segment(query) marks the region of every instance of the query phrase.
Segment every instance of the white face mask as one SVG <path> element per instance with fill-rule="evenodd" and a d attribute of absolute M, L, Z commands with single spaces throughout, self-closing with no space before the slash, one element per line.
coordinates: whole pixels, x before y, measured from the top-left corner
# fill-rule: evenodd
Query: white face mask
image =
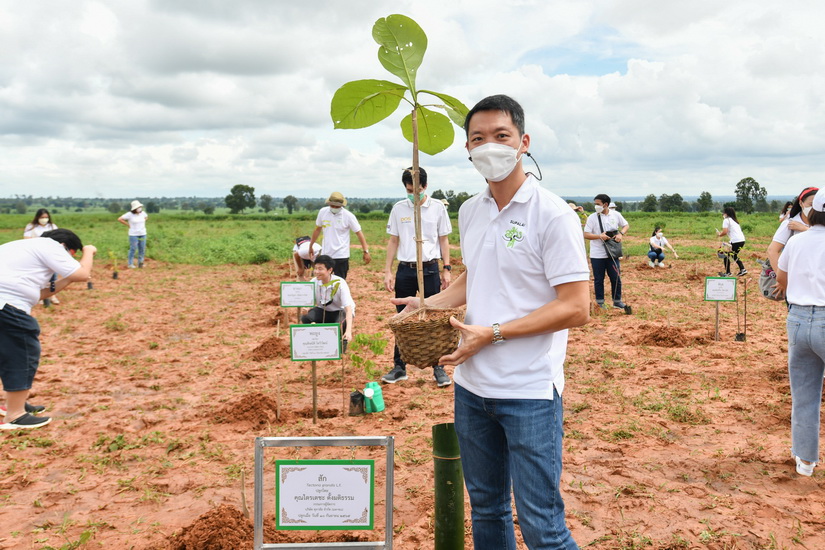
<path fill-rule="evenodd" d="M 604 205 L 594 205 L 595 211 L 597 213 L 603 213 L 604 211 Z"/>
<path fill-rule="evenodd" d="M 808 217 L 812 209 L 812 206 L 807 206 L 809 207 L 804 207 L 802 210 L 805 216 Z"/>
<path fill-rule="evenodd" d="M 470 158 L 474 166 L 481 175 L 488 181 L 497 182 L 501 181 L 511 174 L 520 159 L 518 155 L 518 150 L 507 145 L 496 143 L 487 143 L 474 148 L 470 153 Z"/>
<path fill-rule="evenodd" d="M 343 207 L 334 207 L 330 206 L 330 210 L 333 214 L 337 214 L 341 209 Z"/>
<path fill-rule="evenodd" d="M 43 218 L 40 218 L 38 221 L 40 225 L 46 225 L 49 223 L 50 219 L 47 217 Z"/>
<path fill-rule="evenodd" d="M 662 232 L 658 232 L 656 235 L 657 238 L 662 239 L 664 236 Z"/>

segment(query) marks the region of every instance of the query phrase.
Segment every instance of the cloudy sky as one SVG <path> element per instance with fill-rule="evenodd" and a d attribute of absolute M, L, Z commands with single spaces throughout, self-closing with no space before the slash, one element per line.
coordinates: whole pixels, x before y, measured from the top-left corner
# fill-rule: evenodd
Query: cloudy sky
<path fill-rule="evenodd" d="M 257 195 L 321 197 L 336 189 L 352 197 L 389 197 L 401 194 L 400 170 L 411 163 L 411 147 L 400 133 L 401 110 L 376 126 L 359 130 L 333 130 L 329 112 L 332 93 L 347 81 L 369 78 L 396 80 L 380 66 L 371 32 L 374 21 L 395 12 L 413 17 L 428 34 L 429 44 L 417 85 L 456 96 L 469 106 L 488 94 L 507 93 L 525 106 L 532 153 L 542 168 L 545 186 L 565 196 L 589 196 L 601 191 L 621 197 L 665 193 L 731 195 L 740 178 L 755 177 L 773 196 L 794 194 L 807 185 L 822 183 L 825 144 L 825 4 L 806 0 L 691 0 L 450 0 L 306 0 L 198 0 L 0 1 L 0 198 L 21 194 L 87 197 L 224 196 L 237 182 L 255 187 Z M 422 155 L 421 165 L 429 170 L 431 187 L 476 193 L 484 184 L 467 159 L 463 136 L 459 131 L 452 147 L 437 156 Z"/>

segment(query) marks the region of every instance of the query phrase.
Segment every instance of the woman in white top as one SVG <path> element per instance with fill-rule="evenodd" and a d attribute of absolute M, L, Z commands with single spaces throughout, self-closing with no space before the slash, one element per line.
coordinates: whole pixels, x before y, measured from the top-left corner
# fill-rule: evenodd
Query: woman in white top
<path fill-rule="evenodd" d="M 788 242 L 778 261 L 777 276 L 777 285 L 785 291 L 789 307 L 787 322 L 788 344 L 788 364 L 792 403 L 791 429 L 792 441 L 792 453 L 796 462 L 796 470 L 800 475 L 811 476 L 818 459 L 822 392 L 825 369 L 825 286 L 825 189 L 816 193 L 808 217 L 811 229 L 796 236 Z"/>
<path fill-rule="evenodd" d="M 811 210 L 812 203 L 815 195 L 819 189 L 815 187 L 808 187 L 801 192 L 794 200 L 791 207 L 787 213 L 786 219 L 782 222 L 776 231 L 767 250 L 767 254 L 770 265 L 774 270 L 778 264 L 779 257 L 790 238 L 799 233 L 806 231 L 809 227 L 808 216 Z M 775 296 L 780 299 L 782 298 L 781 293 Z"/>
<path fill-rule="evenodd" d="M 146 222 L 148 215 L 143 210 L 143 205 L 137 200 L 131 201 L 131 211 L 126 213 L 118 218 L 118 221 L 129 228 L 129 239 L 128 268 L 135 268 L 134 259 L 136 252 L 138 256 L 138 263 L 137 267 L 143 268 L 144 264 L 146 244 Z"/>
<path fill-rule="evenodd" d="M 745 237 L 737 219 L 734 207 L 725 207 L 723 210 L 723 227 L 722 231 L 716 230 L 718 236 L 729 236 L 732 251 L 724 256 L 724 271 L 719 273 L 720 276 L 727 277 L 731 276 L 730 264 L 732 258 L 736 263 L 740 270 L 737 276 L 742 276 L 748 273 L 743 263 L 738 256 L 739 250 L 745 245 Z"/>
<path fill-rule="evenodd" d="M 780 212 L 779 219 L 780 223 L 789 218 L 789 212 L 793 205 L 794 201 L 787 201 Z"/>
<path fill-rule="evenodd" d="M 43 208 L 37 210 L 36 214 L 31 222 L 27 224 L 24 230 L 23 238 L 31 238 L 40 237 L 45 232 L 54 230 L 58 228 L 51 220 L 51 216 L 48 210 Z"/>
<path fill-rule="evenodd" d="M 668 247 L 673 254 L 674 258 L 678 259 L 678 255 L 669 242 L 664 236 L 661 227 L 657 226 L 653 232 L 649 242 L 650 249 L 648 253 L 649 263 L 649 267 L 665 267 L 664 261 L 665 257 L 664 252 L 664 246 Z"/>

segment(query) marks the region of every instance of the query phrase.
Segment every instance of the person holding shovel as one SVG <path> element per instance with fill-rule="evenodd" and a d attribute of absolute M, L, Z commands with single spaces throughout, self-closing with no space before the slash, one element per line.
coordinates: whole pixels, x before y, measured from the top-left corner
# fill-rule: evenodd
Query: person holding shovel
<path fill-rule="evenodd" d="M 407 197 L 393 206 L 387 226 L 388 239 L 384 280 L 386 291 L 395 292 L 395 298 L 415 296 L 418 290 L 414 218 L 413 169 L 408 167 L 402 174 L 402 183 L 406 189 Z M 422 238 L 422 262 L 425 297 L 429 297 L 448 287 L 451 280 L 450 252 L 448 236 L 452 231 L 452 225 L 443 203 L 426 195 L 427 173 L 423 168 L 419 168 Z M 406 365 L 396 344 L 394 351 L 394 367 L 380 379 L 385 383 L 394 383 L 408 379 Z M 442 366 L 433 366 L 433 377 L 439 387 L 449 386 L 452 382 Z M 398 260 L 397 270 L 393 275 L 392 266 L 396 253 Z M 439 274 L 439 259 L 444 265 Z M 399 313 L 404 306 L 397 306 Z"/>
<path fill-rule="evenodd" d="M 363 250 L 364 263 L 369 265 L 371 258 L 365 236 L 355 215 L 345 208 L 347 202 L 345 197 L 339 192 L 333 192 L 326 202 L 326 206 L 320 210 L 316 218 L 316 227 L 310 239 L 310 258 L 314 260 L 316 255 L 313 248 L 319 236 L 323 231 L 322 249 L 321 253 L 335 259 L 334 273 L 342 278 L 346 279 L 349 267 L 350 249 L 350 232 L 355 233 L 359 240 Z"/>
<path fill-rule="evenodd" d="M 49 298 L 73 282 L 86 280 L 90 277 L 96 248 L 91 245 L 83 246 L 77 235 L 65 228 L 42 233 L 41 238 L 12 241 L 0 246 L 0 376 L 6 396 L 6 405 L 0 411 L 6 418 L 0 429 L 9 430 L 39 428 L 51 422 L 51 418 L 34 416 L 46 407 L 29 404 L 27 400 L 40 362 L 40 330 L 37 320 L 31 316 L 31 309 L 40 300 Z M 72 257 L 80 249 L 84 254 L 79 262 Z M 56 281 L 50 280 L 54 272 L 63 277 Z"/>
<path fill-rule="evenodd" d="M 606 273 L 610 281 L 612 296 L 613 307 L 619 309 L 625 309 L 626 305 L 622 300 L 622 290 L 620 270 L 620 258 L 612 255 L 604 244 L 609 239 L 620 243 L 629 229 L 629 224 L 619 211 L 609 209 L 611 198 L 605 194 L 599 194 L 594 198 L 595 212 L 588 217 L 584 229 L 584 238 L 590 241 L 590 259 L 593 271 L 595 299 L 597 304 L 601 309 L 606 309 L 604 293 L 604 279 Z"/>
<path fill-rule="evenodd" d="M 564 519 L 564 505 L 560 491 L 564 376 L 563 368 L 567 345 L 567 329 L 589 322 L 588 270 L 580 221 L 564 200 L 539 185 L 537 178 L 525 172 L 521 161 L 528 152 L 530 137 L 524 131 L 524 112 L 519 104 L 509 96 L 497 95 L 482 100 L 470 110 L 465 120 L 466 144 L 473 165 L 486 181 L 485 189 L 462 204 L 459 213 L 461 250 L 466 269 L 447 289 L 426 299 L 427 306 L 452 308 L 467 304 L 465 323 L 451 317 L 450 323 L 460 331 L 461 342 L 456 351 L 439 359 L 442 364 L 458 365 L 454 372 L 455 429 L 458 436 L 464 477 L 472 508 L 472 528 L 475 549 L 516 550 L 511 494 L 515 496 L 518 523 L 528 548 L 578 549 Z M 419 298 L 393 298 L 395 305 L 418 306 Z"/>

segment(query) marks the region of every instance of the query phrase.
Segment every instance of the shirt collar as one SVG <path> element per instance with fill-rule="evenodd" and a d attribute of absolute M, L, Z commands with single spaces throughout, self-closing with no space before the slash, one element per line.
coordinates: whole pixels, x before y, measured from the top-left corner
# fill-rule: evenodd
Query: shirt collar
<path fill-rule="evenodd" d="M 530 173 L 528 173 L 526 178 L 513 197 L 510 202 L 525 203 L 533 196 L 539 184 L 535 177 Z M 489 185 L 489 183 L 481 195 L 483 200 L 487 200 L 494 201 Z"/>
<path fill-rule="evenodd" d="M 428 194 L 425 199 L 421 202 L 421 206 L 427 208 L 430 204 L 431 198 Z M 414 203 L 408 198 L 407 197 L 406 201 L 410 207 L 414 207 Z"/>

